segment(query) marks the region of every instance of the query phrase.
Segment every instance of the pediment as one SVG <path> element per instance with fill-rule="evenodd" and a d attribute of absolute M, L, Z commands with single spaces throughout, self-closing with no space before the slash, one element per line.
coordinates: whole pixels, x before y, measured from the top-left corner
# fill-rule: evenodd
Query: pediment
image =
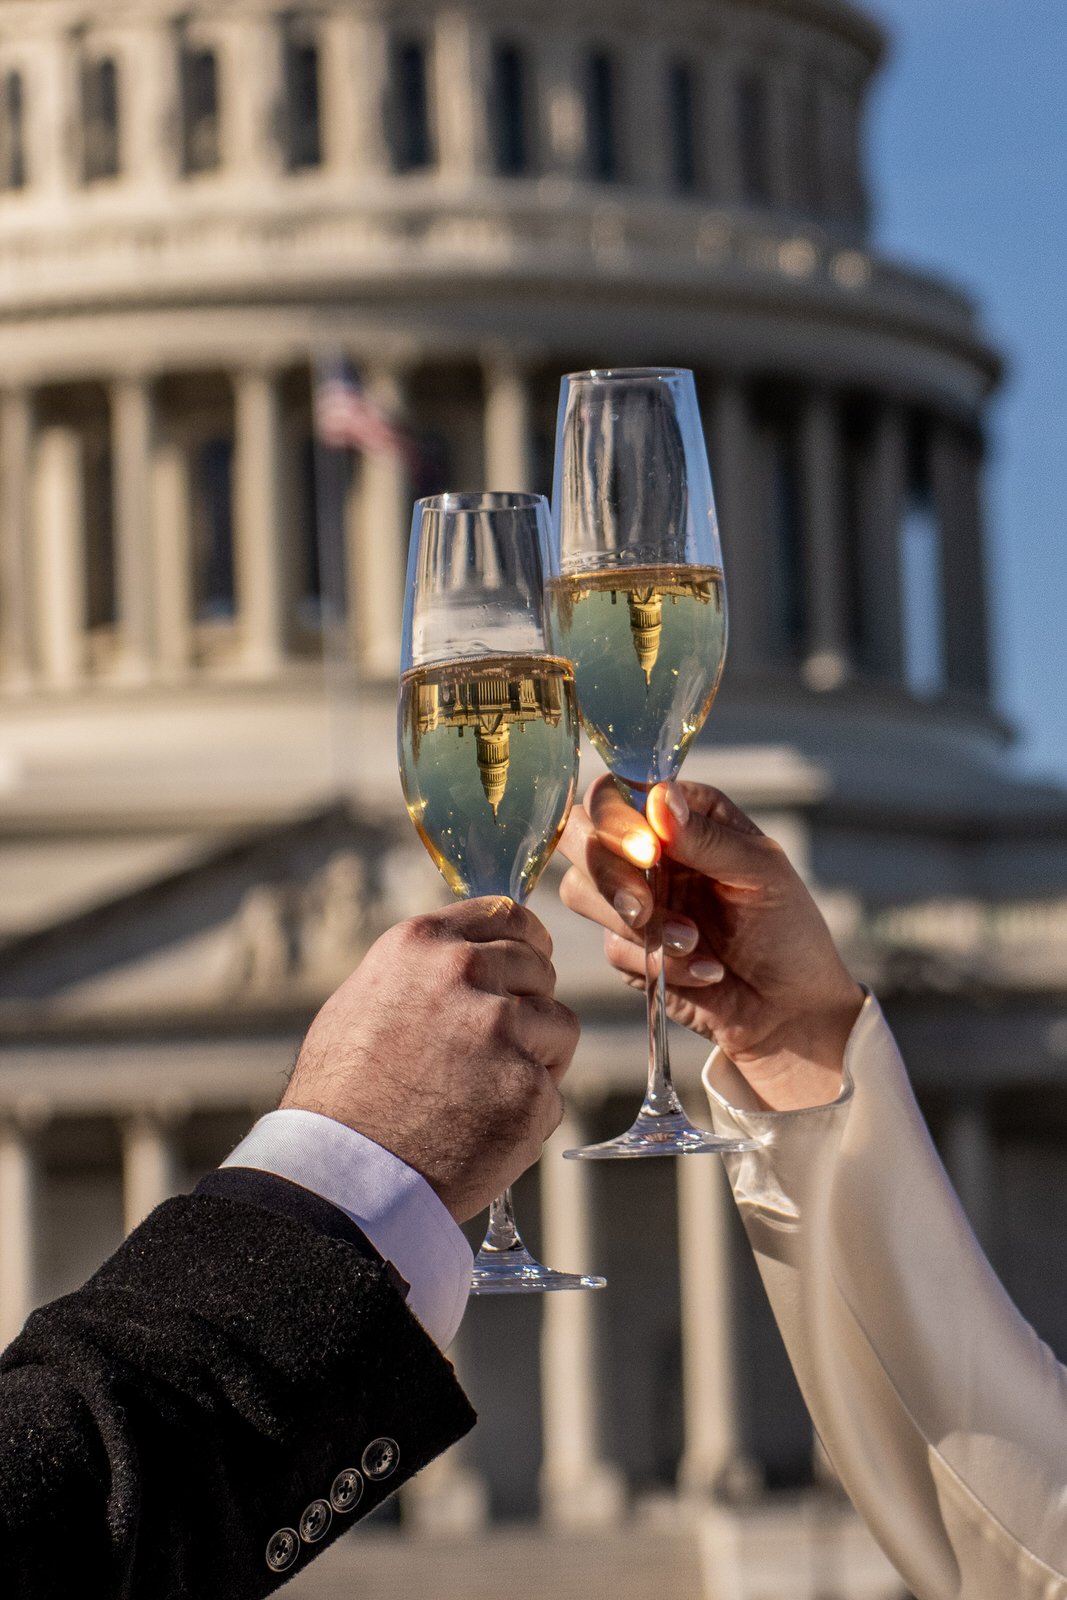
<path fill-rule="evenodd" d="M 0 945 L 0 1016 L 7 1031 L 80 1022 L 126 1021 L 202 1016 L 224 1019 L 229 1012 L 308 1012 L 353 969 L 374 939 L 396 919 L 441 900 L 441 883 L 411 833 L 340 805 L 204 846 L 203 853 L 179 867 L 26 935 L 10 937 Z"/>

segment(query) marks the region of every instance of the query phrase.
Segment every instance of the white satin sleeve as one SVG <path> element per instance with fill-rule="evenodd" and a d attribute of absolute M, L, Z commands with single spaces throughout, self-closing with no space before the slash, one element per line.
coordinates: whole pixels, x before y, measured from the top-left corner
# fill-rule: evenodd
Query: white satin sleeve
<path fill-rule="evenodd" d="M 816 1429 L 853 1504 L 919 1600 L 1067 1600 L 1067 1371 L 1019 1314 L 984 1258 L 933 1148 L 892 1036 L 875 1000 L 868 997 L 848 1043 L 843 1094 L 829 1106 L 788 1113 L 760 1112 L 736 1068 L 717 1051 L 705 1066 L 704 1079 L 717 1132 L 740 1131 L 763 1141 L 759 1151 L 725 1159 L 733 1191 L 776 1318 Z"/>

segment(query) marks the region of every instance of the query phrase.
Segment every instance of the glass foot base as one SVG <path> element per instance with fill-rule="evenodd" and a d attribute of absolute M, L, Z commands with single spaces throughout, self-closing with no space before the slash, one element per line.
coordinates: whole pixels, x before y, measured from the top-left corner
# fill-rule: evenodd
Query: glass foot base
<path fill-rule="evenodd" d="M 474 1262 L 470 1292 L 475 1295 L 529 1293 L 584 1289 L 599 1289 L 606 1286 L 606 1280 L 601 1276 L 566 1273 L 547 1267 L 535 1260 L 521 1241 L 506 1249 L 481 1248 Z"/>
<path fill-rule="evenodd" d="M 564 1152 L 565 1158 L 597 1160 L 628 1159 L 695 1154 L 733 1154 L 759 1149 L 759 1142 L 751 1139 L 724 1137 L 696 1128 L 682 1112 L 654 1113 L 642 1110 L 632 1127 L 625 1133 L 608 1141 Z"/>

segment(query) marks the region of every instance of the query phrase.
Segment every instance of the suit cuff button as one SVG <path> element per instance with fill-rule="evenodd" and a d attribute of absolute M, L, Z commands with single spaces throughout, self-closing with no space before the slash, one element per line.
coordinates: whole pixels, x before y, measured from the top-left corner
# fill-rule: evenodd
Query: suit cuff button
<path fill-rule="evenodd" d="M 371 1480 L 379 1481 L 391 1477 L 397 1469 L 400 1457 L 399 1447 L 395 1440 L 385 1436 L 374 1439 L 364 1450 L 361 1462 L 363 1473 Z"/>
<path fill-rule="evenodd" d="M 338 1473 L 332 1484 L 329 1497 L 333 1511 L 340 1513 L 348 1513 L 354 1509 L 362 1497 L 364 1486 L 363 1478 L 356 1468 L 347 1468 Z"/>
<path fill-rule="evenodd" d="M 333 1514 L 329 1502 L 320 1498 L 311 1502 L 305 1509 L 299 1521 L 299 1534 L 302 1541 L 311 1544 L 318 1542 L 329 1529 Z"/>
<path fill-rule="evenodd" d="M 277 1530 L 268 1541 L 265 1554 L 266 1563 L 271 1572 L 280 1573 L 286 1571 L 295 1563 L 299 1552 L 300 1540 L 296 1530 L 287 1527 Z"/>

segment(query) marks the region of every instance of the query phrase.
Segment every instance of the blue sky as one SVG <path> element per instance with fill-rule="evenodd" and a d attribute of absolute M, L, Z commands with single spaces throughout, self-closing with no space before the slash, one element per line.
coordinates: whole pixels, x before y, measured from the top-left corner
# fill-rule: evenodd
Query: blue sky
<path fill-rule="evenodd" d="M 875 91 L 868 128 L 868 154 L 874 189 L 876 238 L 883 252 L 952 276 L 979 299 L 987 329 L 1008 358 L 1008 376 L 992 414 L 988 505 L 991 597 L 997 632 L 995 658 L 999 704 L 1021 729 L 1020 758 L 1029 768 L 1067 780 L 1067 111 L 1067 0 L 869 0 L 869 7 L 892 34 L 891 56 Z"/>

